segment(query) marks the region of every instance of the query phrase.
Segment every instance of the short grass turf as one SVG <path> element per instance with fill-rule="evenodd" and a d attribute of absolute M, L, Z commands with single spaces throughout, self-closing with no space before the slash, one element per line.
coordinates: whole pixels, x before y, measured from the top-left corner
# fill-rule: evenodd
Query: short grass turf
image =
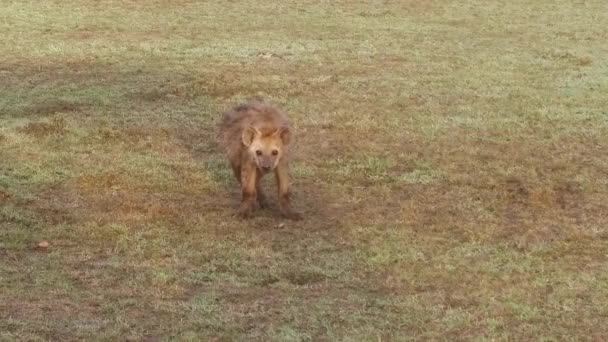
<path fill-rule="evenodd" d="M 258 341 L 563 340 L 598 341 L 608 337 L 608 5 L 602 0 L 572 1 L 214 1 L 0 1 L 0 340 Z M 239 201 L 238 188 L 213 137 L 220 113 L 250 96 L 263 96 L 281 105 L 290 113 L 296 133 L 293 169 L 295 207 L 306 215 L 303 222 L 282 221 L 274 207 L 245 222 L 233 217 Z M 50 242 L 47 250 L 34 248 L 42 240 Z"/>

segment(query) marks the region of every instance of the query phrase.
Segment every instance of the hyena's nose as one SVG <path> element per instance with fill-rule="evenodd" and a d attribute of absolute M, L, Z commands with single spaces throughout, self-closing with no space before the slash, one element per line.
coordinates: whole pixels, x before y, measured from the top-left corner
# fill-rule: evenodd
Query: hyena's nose
<path fill-rule="evenodd" d="M 271 170 L 271 167 L 267 166 L 262 166 L 262 170 L 265 172 L 267 172 Z"/>

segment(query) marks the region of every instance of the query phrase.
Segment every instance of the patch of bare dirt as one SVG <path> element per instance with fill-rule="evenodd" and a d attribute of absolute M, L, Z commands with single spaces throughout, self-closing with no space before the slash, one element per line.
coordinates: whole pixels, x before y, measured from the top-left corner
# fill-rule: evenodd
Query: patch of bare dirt
<path fill-rule="evenodd" d="M 17 131 L 25 133 L 37 137 L 43 137 L 51 135 L 63 135 L 67 133 L 67 124 L 66 120 L 62 117 L 55 117 L 49 120 L 32 122 L 31 122 L 22 127 L 18 128 Z"/>
<path fill-rule="evenodd" d="M 190 222 L 196 222 L 203 216 L 212 212 L 221 212 L 231 207 L 226 201 L 220 201 L 209 194 L 202 196 L 180 193 L 159 193 L 149 190 L 120 189 L 112 190 L 112 179 L 99 179 L 97 190 L 74 187 L 70 188 L 65 187 L 59 191 L 54 191 L 52 195 L 47 194 L 46 198 L 53 197 L 52 202 L 39 203 L 39 208 L 45 211 L 47 217 L 55 220 L 74 221 L 92 221 L 100 223 L 121 223 L 132 225 L 155 222 L 169 222 L 177 226 L 183 226 Z"/>
<path fill-rule="evenodd" d="M 26 89 L 39 88 L 48 85 L 78 85 L 94 83 L 98 83 L 110 75 L 115 74 L 106 66 L 93 63 L 89 60 L 81 60 L 79 61 L 67 61 L 61 64 L 53 63 L 14 63 L 6 66 L 7 73 L 2 73 L 4 77 L 0 77 L 0 86 L 9 89 Z M 99 69 L 104 69 L 103 78 L 92 76 L 100 74 Z M 49 99 L 49 103 L 56 100 Z"/>
<path fill-rule="evenodd" d="M 301 286 L 310 285 L 321 282 L 325 279 L 324 275 L 318 272 L 308 271 L 295 270 L 287 273 L 283 275 L 291 284 Z"/>
<path fill-rule="evenodd" d="M 41 115 L 49 115 L 58 113 L 62 113 L 75 112 L 79 110 L 85 106 L 80 103 L 59 99 L 47 99 L 42 101 L 26 107 L 23 111 L 28 114 Z"/>
<path fill-rule="evenodd" d="M 555 185 L 554 188 L 555 200 L 557 204 L 560 208 L 574 217 L 580 219 L 582 206 L 585 200 L 583 190 L 580 185 L 573 181 L 567 181 Z"/>
<path fill-rule="evenodd" d="M 100 307 L 85 305 L 67 299 L 57 298 L 53 298 L 53 295 L 49 295 L 49 298 L 32 301 L 25 299 L 20 300 L 15 298 L 10 299 L 4 302 L 0 307 L 0 319 L 5 320 L 10 320 L 18 322 L 27 322 L 44 328 L 36 331 L 36 335 L 49 340 L 61 340 L 70 341 L 79 339 L 71 331 L 71 324 L 78 324 L 81 326 L 88 326 L 93 329 L 100 330 L 109 322 L 105 319 L 101 319 L 102 313 Z M 8 332 L 20 332 L 19 324 L 10 327 Z M 56 319 L 50 324 L 47 317 L 55 317 Z"/>
<path fill-rule="evenodd" d="M 521 226 L 523 219 L 522 215 L 528 212 L 526 209 L 528 205 L 529 207 L 530 195 L 529 191 L 525 184 L 520 180 L 516 178 L 508 178 L 504 184 L 504 188 L 507 205 L 505 211 L 505 218 L 508 225 L 516 226 Z"/>
<path fill-rule="evenodd" d="M 138 91 L 129 95 L 130 98 L 147 102 L 153 102 L 166 100 L 178 97 L 171 92 L 163 89 L 154 88 L 152 89 Z"/>

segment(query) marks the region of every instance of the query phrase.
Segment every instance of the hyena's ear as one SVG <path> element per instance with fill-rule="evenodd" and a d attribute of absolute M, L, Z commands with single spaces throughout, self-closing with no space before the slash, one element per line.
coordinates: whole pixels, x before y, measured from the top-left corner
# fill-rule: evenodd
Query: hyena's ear
<path fill-rule="evenodd" d="M 242 135 L 242 141 L 245 146 L 249 147 L 258 133 L 257 129 L 253 127 L 247 127 L 249 128 L 243 130 Z"/>
<path fill-rule="evenodd" d="M 284 145 L 289 145 L 289 144 L 291 140 L 291 133 L 289 128 L 290 127 L 284 126 L 278 130 L 278 134 L 280 137 Z"/>

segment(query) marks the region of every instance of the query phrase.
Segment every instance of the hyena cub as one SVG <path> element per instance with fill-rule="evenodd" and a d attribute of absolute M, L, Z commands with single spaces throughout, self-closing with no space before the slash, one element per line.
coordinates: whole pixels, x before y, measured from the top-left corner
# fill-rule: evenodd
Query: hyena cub
<path fill-rule="evenodd" d="M 242 199 L 238 214 L 244 218 L 250 217 L 257 206 L 267 207 L 266 198 L 261 188 L 260 181 L 265 174 L 274 172 L 277 181 L 280 210 L 284 217 L 295 220 L 302 219 L 302 215 L 292 210 L 290 203 L 290 194 L 288 152 L 291 135 L 289 123 L 285 113 L 281 110 L 269 104 L 256 100 L 252 100 L 225 113 L 220 124 L 220 142 L 226 151 L 235 176 L 240 183 L 242 194 Z"/>

